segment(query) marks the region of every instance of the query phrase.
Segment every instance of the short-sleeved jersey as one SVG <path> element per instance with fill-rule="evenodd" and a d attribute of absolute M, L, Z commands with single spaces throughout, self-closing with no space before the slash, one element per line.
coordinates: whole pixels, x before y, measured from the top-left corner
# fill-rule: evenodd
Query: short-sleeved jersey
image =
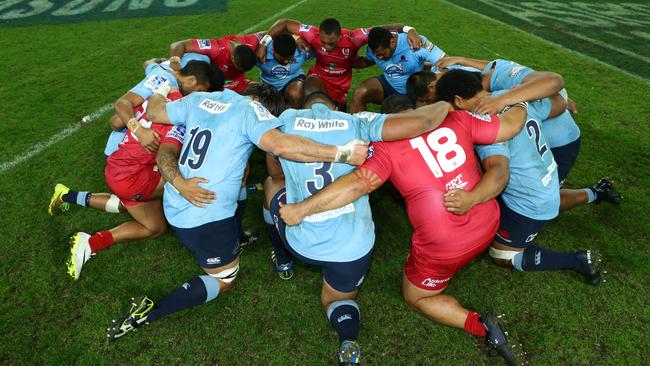
<path fill-rule="evenodd" d="M 490 91 L 495 91 L 511 89 L 520 84 L 521 84 L 527 75 L 534 71 L 534 70 L 530 68 L 508 60 L 498 59 L 492 61 L 487 64 L 483 72 L 487 73 L 491 70 L 493 70 L 490 82 Z"/>
<path fill-rule="evenodd" d="M 324 84 L 329 95 L 338 103 L 346 103 L 346 93 L 350 86 L 352 78 L 352 65 L 358 56 L 358 50 L 367 43 L 369 30 L 366 28 L 360 28 L 352 30 L 346 29 L 341 30 L 342 36 L 336 48 L 328 51 L 323 46 L 319 36 L 320 34 L 319 28 L 310 25 L 300 24 L 297 35 L 301 37 L 311 46 L 316 58 L 316 63 L 310 71 L 320 77 Z"/>
<path fill-rule="evenodd" d="M 499 130 L 500 120 L 497 116 L 477 115 L 464 111 L 451 111 L 438 129 L 408 140 L 372 144 L 372 156 L 360 167 L 373 171 L 384 181 L 389 179 L 405 199 L 408 217 L 414 229 L 412 241 L 412 253 L 419 256 L 441 260 L 456 257 L 475 249 L 478 242 L 484 242 L 490 231 L 494 233 L 498 224 L 498 205 L 493 199 L 477 205 L 464 215 L 453 215 L 444 206 L 444 193 L 450 189 L 459 188 L 470 190 L 480 181 L 480 175 L 473 149 L 475 143 L 494 143 Z"/>
<path fill-rule="evenodd" d="M 557 166 L 541 128 L 541 122 L 550 112 L 550 101 L 547 97 L 529 104 L 527 121 L 521 132 L 511 139 L 503 143 L 476 147 L 477 153 L 481 159 L 494 155 L 502 155 L 508 157 L 510 161 L 510 178 L 501 196 L 506 205 L 517 213 L 536 220 L 550 220 L 558 215 L 560 202 Z"/>
<path fill-rule="evenodd" d="M 313 57 L 313 52 L 306 53 L 296 49 L 293 59 L 286 65 L 279 63 L 275 58 L 273 52 L 273 42 L 271 41 L 267 47 L 266 62 L 263 64 L 259 62 L 256 64 L 261 71 L 261 80 L 266 83 L 272 85 L 276 90 L 281 91 L 291 80 L 300 75 L 304 75 L 302 69 L 302 65 Z"/>
<path fill-rule="evenodd" d="M 195 92 L 178 101 L 166 104 L 166 110 L 172 124 L 185 124 L 186 134 L 179 160 L 179 170 L 184 178 L 202 177 L 210 182 L 200 185 L 216 193 L 216 200 L 204 208 L 199 208 L 192 205 L 169 183 L 165 184 L 164 205 L 165 215 L 172 226 L 183 228 L 190 228 L 234 216 L 246 164 L 255 144 L 259 144 L 262 134 L 281 125 L 281 122 L 260 104 L 229 90 L 211 93 Z"/>
<path fill-rule="evenodd" d="M 211 63 L 223 71 L 225 80 L 235 80 L 241 78 L 245 74 L 236 68 L 232 61 L 232 55 L 230 49 L 230 45 L 231 41 L 246 45 L 255 51 L 264 33 L 259 31 L 258 33 L 246 35 L 229 35 L 222 38 L 204 39 L 193 39 L 194 51 L 196 53 L 207 55 L 210 59 Z"/>
<path fill-rule="evenodd" d="M 190 61 L 198 61 L 203 62 L 210 63 L 210 58 L 206 55 L 191 52 L 189 53 L 185 53 L 181 58 L 180 64 L 181 68 L 185 67 Z"/>
<path fill-rule="evenodd" d="M 408 43 L 408 37 L 406 33 L 396 33 L 397 40 L 396 47 L 390 59 L 386 60 L 379 60 L 371 49 L 368 46 L 367 53 L 367 57 L 376 63 L 379 68 L 383 70 L 386 79 L 391 86 L 400 94 L 406 94 L 406 83 L 410 75 L 423 69 L 424 63 L 428 61 L 434 64 L 446 54 L 443 51 L 429 41 L 426 37 L 422 36 L 423 46 L 417 50 L 413 50 Z"/>
<path fill-rule="evenodd" d="M 352 203 L 340 208 L 308 216 L 299 225 L 287 227 L 286 236 L 289 243 L 294 250 L 304 256 L 316 260 L 334 262 L 347 262 L 361 258 L 372 249 L 374 242 L 374 228 L 367 194 Z M 360 139 L 366 141 L 381 141 L 381 135 L 386 115 L 367 113 L 354 115 L 330 110 L 323 104 L 316 104 L 310 109 L 296 110 L 292 109 L 285 111 L 280 117 L 283 123 L 281 130 L 286 133 L 304 136 L 324 145 L 342 145 L 354 139 Z M 338 178 L 351 172 L 355 168 L 347 164 L 318 162 L 319 163 L 301 163 L 280 158 L 285 177 L 288 204 L 300 202 L 321 190 Z"/>
<path fill-rule="evenodd" d="M 169 83 L 170 87 L 179 88 L 178 82 L 171 72 L 168 61 L 166 64 L 149 64 L 145 69 L 145 78 L 132 88 L 129 91 L 143 98 L 145 102 L 153 94 L 153 90 L 165 83 Z M 118 145 L 124 138 L 126 133 L 126 129 L 119 131 L 112 131 L 108 139 L 104 152 L 106 156 L 109 156 L 118 149 Z M 144 103 L 134 108 L 134 117 L 139 120 L 144 112 Z"/>

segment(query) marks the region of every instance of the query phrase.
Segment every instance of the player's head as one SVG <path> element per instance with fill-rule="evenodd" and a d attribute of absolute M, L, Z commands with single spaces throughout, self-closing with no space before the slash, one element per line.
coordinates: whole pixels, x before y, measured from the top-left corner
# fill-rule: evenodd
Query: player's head
<path fill-rule="evenodd" d="M 440 77 L 436 83 L 435 92 L 437 101 L 445 101 L 450 103 L 457 109 L 472 110 L 480 97 L 487 94 L 483 89 L 480 72 L 472 72 L 459 69 L 455 69 L 447 72 Z"/>
<path fill-rule="evenodd" d="M 325 104 L 330 110 L 336 110 L 336 105 L 333 101 L 329 95 L 323 92 L 314 92 L 305 96 L 303 104 L 303 108 L 310 109 L 314 104 L 319 103 Z"/>
<path fill-rule="evenodd" d="M 259 102 L 271 112 L 274 116 L 278 116 L 288 108 L 285 100 L 283 94 L 278 91 L 271 85 L 263 83 L 257 83 L 253 82 L 248 85 L 241 95 L 249 96 L 252 99 Z"/>
<path fill-rule="evenodd" d="M 320 40 L 324 48 L 329 51 L 336 48 L 342 36 L 341 27 L 339 21 L 333 18 L 329 18 L 322 21 L 319 27 L 319 34 Z"/>
<path fill-rule="evenodd" d="M 296 49 L 296 42 L 292 35 L 286 34 L 281 34 L 273 37 L 273 51 L 274 57 L 280 64 L 285 65 L 289 63 L 293 57 Z"/>
<path fill-rule="evenodd" d="M 223 89 L 224 81 L 224 76 L 222 71 L 213 65 L 205 62 L 192 60 L 187 63 L 179 72 L 178 80 L 180 85 L 181 93 L 184 95 L 197 91 L 219 91 Z"/>
<path fill-rule="evenodd" d="M 383 27 L 373 27 L 370 31 L 368 37 L 368 46 L 377 57 L 378 59 L 382 60 L 386 60 L 390 58 L 393 54 L 396 47 L 397 41 L 391 32 L 387 29 Z"/>
<path fill-rule="evenodd" d="M 411 75 L 408 79 L 406 84 L 408 97 L 416 108 L 426 105 L 434 103 L 436 99 L 435 87 L 437 78 L 435 73 L 430 71 L 420 71 Z"/>
<path fill-rule="evenodd" d="M 413 106 L 410 100 L 407 96 L 399 94 L 394 94 L 384 99 L 381 106 L 381 113 L 388 114 L 392 114 L 399 113 L 412 110 Z"/>
<path fill-rule="evenodd" d="M 257 61 L 255 52 L 248 45 L 240 44 L 235 46 L 232 58 L 233 63 L 238 70 L 242 72 L 246 72 L 250 70 L 255 66 Z"/>

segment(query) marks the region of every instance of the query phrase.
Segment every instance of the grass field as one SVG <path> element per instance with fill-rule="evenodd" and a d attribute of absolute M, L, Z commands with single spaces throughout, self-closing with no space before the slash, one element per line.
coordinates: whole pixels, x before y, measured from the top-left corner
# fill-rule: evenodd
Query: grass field
<path fill-rule="evenodd" d="M 270 244 L 265 236 L 244 252 L 236 289 L 209 304 L 172 315 L 113 343 L 107 343 L 105 330 L 111 320 L 127 311 L 130 298 L 145 292 L 156 300 L 199 272 L 192 256 L 171 233 L 155 240 L 113 246 L 88 262 L 79 281 L 74 282 L 67 276 L 64 263 L 69 252 L 67 239 L 73 232 L 104 230 L 124 221 L 128 217 L 74 208 L 65 215 L 52 218 L 45 212 L 54 184 L 61 182 L 80 190 L 105 191 L 103 147 L 109 132 L 108 112 L 70 136 L 21 163 L 0 172 L 0 314 L 0 364 L 129 364 L 332 365 L 338 341 L 319 305 L 320 273 L 312 267 L 298 265 L 294 279 L 282 282 L 270 268 Z M 583 187 L 608 174 L 626 197 L 622 206 L 587 206 L 560 215 L 538 237 L 541 244 L 563 251 L 590 248 L 598 250 L 603 256 L 608 282 L 598 288 L 585 285 L 571 272 L 519 273 L 494 266 L 485 254 L 459 273 L 447 291 L 471 309 L 506 312 L 510 332 L 528 353 L 526 360 L 535 365 L 642 365 L 650 360 L 650 222 L 645 211 L 650 203 L 650 123 L 648 63 L 631 70 L 602 50 L 585 51 L 586 44 L 554 42 L 590 55 L 591 59 L 444 1 L 379 2 L 370 0 L 324 2 L 309 0 L 281 15 L 314 24 L 331 15 L 348 28 L 400 21 L 415 27 L 449 54 L 486 59 L 507 58 L 540 70 L 561 72 L 570 95 L 578 104 L 577 121 L 582 131 L 582 152 L 566 183 L 571 187 Z M 142 78 L 142 60 L 165 55 L 171 41 L 237 33 L 259 24 L 256 30 L 267 29 L 273 21 L 262 21 L 292 4 L 275 0 L 229 1 L 227 13 L 6 28 L 1 29 L 0 86 L 0 164 L 11 162 L 95 110 L 114 101 Z M 500 361 L 485 355 L 474 338 L 459 330 L 437 325 L 409 309 L 401 296 L 401 271 L 412 233 L 400 197 L 386 187 L 371 196 L 377 235 L 373 264 L 359 298 L 362 314 L 361 344 L 367 365 L 491 365 Z M 244 226 L 263 228 L 260 194 L 250 194 Z M 254 154 L 251 181 L 261 181 L 265 174 L 260 153 Z M 373 68 L 355 71 L 353 86 L 379 72 Z M 596 27 L 579 30 L 592 39 L 602 37 Z M 648 58 L 647 46 L 629 50 Z M 489 7 L 474 9 L 490 16 Z M 630 14 L 632 20 L 646 19 Z"/>

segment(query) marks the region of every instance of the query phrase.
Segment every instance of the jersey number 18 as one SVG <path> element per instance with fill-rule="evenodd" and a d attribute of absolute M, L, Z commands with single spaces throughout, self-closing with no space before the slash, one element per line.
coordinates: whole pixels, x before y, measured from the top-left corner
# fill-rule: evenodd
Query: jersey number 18
<path fill-rule="evenodd" d="M 457 144 L 457 137 L 453 130 L 445 127 L 436 130 L 429 134 L 425 141 L 424 137 L 420 137 L 410 140 L 412 148 L 418 150 L 429 168 L 436 178 L 442 178 L 443 174 L 451 172 L 463 164 L 466 160 L 466 155 L 464 150 L 461 146 Z M 450 153 L 453 153 L 453 157 L 449 158 Z"/>

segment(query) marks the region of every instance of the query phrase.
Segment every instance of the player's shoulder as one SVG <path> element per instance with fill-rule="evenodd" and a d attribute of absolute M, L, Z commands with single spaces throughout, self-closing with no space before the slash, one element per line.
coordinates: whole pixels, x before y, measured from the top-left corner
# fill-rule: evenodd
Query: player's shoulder
<path fill-rule="evenodd" d="M 318 27 L 312 25 L 301 23 L 298 28 L 298 32 L 301 33 L 313 33 L 318 34 L 320 31 Z"/>

